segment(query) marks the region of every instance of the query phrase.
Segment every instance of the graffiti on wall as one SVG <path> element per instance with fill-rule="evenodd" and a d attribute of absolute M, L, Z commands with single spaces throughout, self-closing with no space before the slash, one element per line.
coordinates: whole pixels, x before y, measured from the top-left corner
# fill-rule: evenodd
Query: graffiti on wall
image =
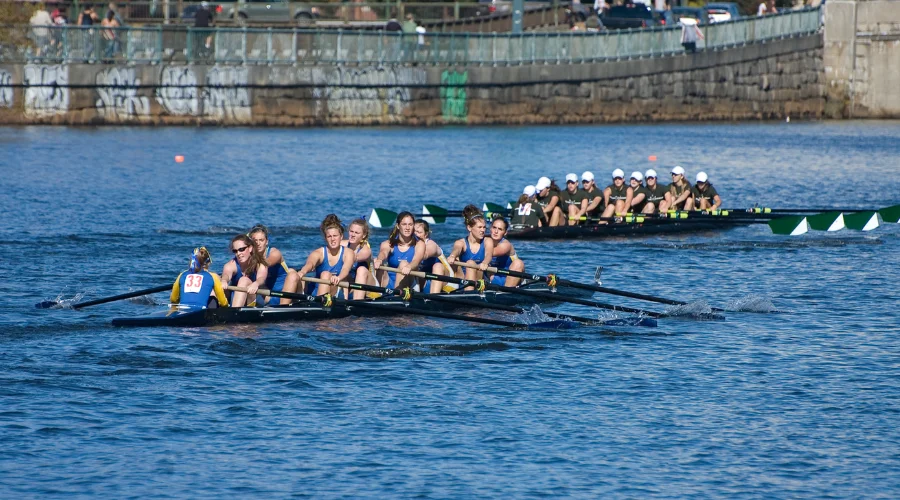
<path fill-rule="evenodd" d="M 13 103 L 13 98 L 12 75 L 8 71 L 0 70 L 0 107 L 12 107 Z"/>
<path fill-rule="evenodd" d="M 205 87 L 202 93 L 202 116 L 219 120 L 225 119 L 242 122 L 249 122 L 251 118 L 251 109 L 250 90 L 245 86 L 249 83 L 248 68 L 231 66 L 214 66 L 207 71 L 205 82 Z"/>
<path fill-rule="evenodd" d="M 25 87 L 25 115 L 32 117 L 47 117 L 66 113 L 69 107 L 68 76 L 68 66 L 60 65 L 36 65 L 30 64 L 25 66 L 24 78 L 23 83 Z"/>
<path fill-rule="evenodd" d="M 107 120 L 120 121 L 135 119 L 143 120 L 149 118 L 149 101 L 147 97 L 138 95 L 138 89 L 141 83 L 134 69 L 116 67 L 100 71 L 96 76 L 97 92 L 99 98 L 96 102 L 96 107 L 100 115 Z"/>
<path fill-rule="evenodd" d="M 466 121 L 468 115 L 467 102 L 467 93 L 466 84 L 468 80 L 468 71 L 459 72 L 455 71 L 446 70 L 441 73 L 441 84 L 440 93 L 443 119 L 448 122 Z"/>
<path fill-rule="evenodd" d="M 363 67 L 311 68 L 309 78 L 316 86 L 313 91 L 316 107 L 317 116 L 329 115 L 347 118 L 383 118 L 400 117 L 412 99 L 411 86 L 426 83 L 426 72 L 422 68 L 369 66 Z"/>
<path fill-rule="evenodd" d="M 181 116 L 199 116 L 199 93 L 197 87 L 197 79 L 193 69 L 187 66 L 170 66 L 162 69 L 160 79 L 160 85 L 156 90 L 156 99 L 166 113 Z"/>

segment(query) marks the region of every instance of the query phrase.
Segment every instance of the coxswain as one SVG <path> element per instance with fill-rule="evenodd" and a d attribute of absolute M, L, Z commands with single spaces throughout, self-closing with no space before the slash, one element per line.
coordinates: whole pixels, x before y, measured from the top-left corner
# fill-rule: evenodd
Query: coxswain
<path fill-rule="evenodd" d="M 476 264 L 478 269 L 460 266 L 457 269 L 457 276 L 470 280 L 480 279 L 493 257 L 493 239 L 485 238 L 486 222 L 483 213 L 476 206 L 469 205 L 464 208 L 463 213 L 468 233 L 466 237 L 456 241 L 448 258 L 448 263 L 452 266 L 458 261 L 462 263 Z"/>
<path fill-rule="evenodd" d="M 428 222 L 421 219 L 415 220 L 415 226 L 414 230 L 416 238 L 420 241 L 425 242 L 425 250 L 424 257 L 418 267 L 418 271 L 443 276 L 452 275 L 452 269 L 447 261 L 441 248 L 435 241 L 430 238 L 431 234 L 430 226 Z M 424 293 L 440 293 L 444 284 L 443 282 L 419 278 L 419 289 Z"/>
<path fill-rule="evenodd" d="M 309 282 L 306 287 L 306 295 L 327 295 L 338 296 L 338 283 L 346 280 L 350 273 L 356 260 L 354 251 L 349 251 L 341 244 L 345 230 L 339 218 L 334 214 L 328 214 L 320 225 L 320 229 L 326 245 L 311 252 L 302 268 L 297 272 L 301 278 L 312 272 L 316 278 L 330 281 L 331 285 L 325 286 Z"/>
<path fill-rule="evenodd" d="M 262 224 L 258 224 L 252 228 L 248 234 L 259 252 L 265 257 L 268 268 L 264 288 L 273 291 L 284 291 L 286 286 L 290 289 L 296 290 L 299 280 L 299 276 L 294 270 L 289 268 L 281 252 L 277 248 L 270 246 L 268 228 Z M 279 303 L 285 305 L 290 304 L 293 300 L 285 298 L 280 299 L 273 296 L 268 299 L 268 305 L 275 305 Z M 266 303 L 265 299 L 257 300 Z"/>
<path fill-rule="evenodd" d="M 673 181 L 669 188 L 669 195 L 667 199 L 668 205 L 668 210 L 681 211 L 688 211 L 693 210 L 694 200 L 692 187 L 686 177 L 685 170 L 680 166 L 675 166 L 671 172 Z"/>
<path fill-rule="evenodd" d="M 341 241 L 341 245 L 353 251 L 355 260 L 351 268 L 349 278 L 358 284 L 370 285 L 375 284 L 372 260 L 372 253 L 370 244 L 368 240 L 369 236 L 369 226 L 365 219 L 361 218 L 357 218 L 350 223 L 347 230 L 348 238 Z M 362 290 L 354 290 L 352 294 L 353 300 L 359 300 L 365 298 L 366 292 Z"/>
<path fill-rule="evenodd" d="M 245 287 L 247 292 L 232 291 L 231 302 L 231 307 L 256 306 L 256 293 L 259 288 L 263 288 L 268 274 L 268 266 L 264 256 L 257 248 L 249 236 L 245 234 L 240 234 L 231 239 L 230 248 L 235 257 L 224 265 L 221 279 L 230 286 Z"/>
<path fill-rule="evenodd" d="M 491 224 L 490 233 L 490 238 L 493 244 L 493 254 L 490 263 L 490 267 L 517 272 L 524 272 L 525 266 L 523 261 L 519 259 L 511 242 L 505 237 L 509 229 L 509 225 L 505 219 L 501 217 L 493 220 Z M 522 278 L 512 276 L 505 276 L 501 274 L 494 274 L 491 278 L 491 283 L 510 287 L 516 287 Z"/>
<path fill-rule="evenodd" d="M 374 262 L 374 266 L 378 273 L 377 280 L 383 287 L 395 289 L 411 286 L 413 281 L 409 274 L 412 270 L 417 270 L 425 255 L 426 243 L 416 239 L 414 232 L 415 228 L 415 218 L 410 212 L 404 211 L 398 215 L 388 239 L 381 243 L 378 255 Z M 384 262 L 389 267 L 399 269 L 401 275 L 398 280 L 395 272 L 378 271 Z"/>
<path fill-rule="evenodd" d="M 535 199 L 536 187 L 531 185 L 525 187 L 523 191 L 512 210 L 512 227 L 517 230 L 533 228 L 541 226 L 546 226 L 549 222 L 541 206 Z"/>
<path fill-rule="evenodd" d="M 590 218 L 593 217 L 599 217 L 602 213 L 604 208 L 603 203 L 604 198 L 603 193 L 596 184 L 594 174 L 589 171 L 584 171 L 581 177 L 582 183 L 582 188 L 588 201 L 586 216 Z"/>
<path fill-rule="evenodd" d="M 613 182 L 604 189 L 604 200 L 606 207 L 602 215 L 603 218 L 607 218 L 612 217 L 617 214 L 626 214 L 630 209 L 633 196 L 633 189 L 624 182 L 624 172 L 620 169 L 615 169 L 612 174 Z"/>
<path fill-rule="evenodd" d="M 706 210 L 711 211 L 718 210 L 722 204 L 722 200 L 714 187 L 708 180 L 708 175 L 704 172 L 699 172 L 696 177 L 696 184 L 694 188 L 696 201 L 695 208 L 699 210 Z"/>
<path fill-rule="evenodd" d="M 549 220 L 549 226 L 554 226 L 565 225 L 565 215 L 560 206 L 560 190 L 553 180 L 546 177 L 541 177 L 535 186 L 536 190 L 536 201 L 540 204 L 543 211 Z"/>
<path fill-rule="evenodd" d="M 644 207 L 644 213 L 651 214 L 667 211 L 667 207 L 666 196 L 668 192 L 669 185 L 659 183 L 657 173 L 654 169 L 648 169 L 645 173 L 645 178 L 647 193 L 647 202 Z"/>
<path fill-rule="evenodd" d="M 588 199 L 586 193 L 578 187 L 578 176 L 572 172 L 566 176 L 566 188 L 560 195 L 560 200 L 568 225 L 575 225 L 579 223 L 586 214 L 588 206 Z"/>
<path fill-rule="evenodd" d="M 631 212 L 636 214 L 641 213 L 646 214 L 648 209 L 647 205 L 648 205 L 649 192 L 643 184 L 644 175 L 639 171 L 635 171 L 631 174 L 630 181 L 630 185 L 633 191 L 633 195 L 631 205 Z"/>
<path fill-rule="evenodd" d="M 194 248 L 192 255 L 189 269 L 181 273 L 174 282 L 170 298 L 171 304 L 194 309 L 199 309 L 221 307 L 228 307 L 228 302 L 219 276 L 208 271 L 212 261 L 208 251 L 205 247 Z"/>

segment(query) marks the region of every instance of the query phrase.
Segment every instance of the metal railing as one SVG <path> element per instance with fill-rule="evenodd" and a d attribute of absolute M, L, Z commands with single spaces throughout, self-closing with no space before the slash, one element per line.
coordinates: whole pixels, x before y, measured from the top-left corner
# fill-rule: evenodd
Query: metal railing
<path fill-rule="evenodd" d="M 82 63 L 87 62 L 134 63 L 330 64 L 466 64 L 499 65 L 545 63 L 571 63 L 662 56 L 681 52 L 681 29 L 676 27 L 589 33 L 581 32 L 564 32 L 512 34 L 451 33 L 413 34 L 379 31 L 226 28 L 204 29 L 164 27 L 160 25 L 152 28 L 50 27 L 14 26 L 0 27 L 0 62 Z M 697 46 L 702 49 L 717 49 L 813 33 L 820 28 L 820 9 L 808 9 L 703 26 L 704 39 Z"/>

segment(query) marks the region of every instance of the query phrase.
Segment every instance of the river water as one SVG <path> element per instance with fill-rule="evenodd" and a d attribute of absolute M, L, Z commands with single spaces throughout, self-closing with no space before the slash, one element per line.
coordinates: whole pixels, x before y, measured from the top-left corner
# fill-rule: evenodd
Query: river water
<path fill-rule="evenodd" d="M 516 243 L 529 268 L 587 282 L 601 265 L 606 286 L 734 309 L 724 320 L 661 319 L 659 327 L 521 332 L 440 320 L 407 318 L 204 328 L 113 329 L 110 318 L 146 314 L 164 306 L 166 294 L 77 310 L 36 310 L 33 303 L 56 298 L 86 300 L 167 283 L 187 265 L 192 247 L 209 245 L 217 271 L 228 257 L 230 236 L 261 221 L 273 228 L 272 242 L 295 268 L 322 242 L 315 227 L 329 211 L 349 220 L 379 206 L 398 210 L 430 202 L 456 209 L 470 203 L 507 201 L 539 177 L 593 170 L 603 185 L 612 171 L 685 166 L 691 176 L 704 169 L 729 206 L 879 208 L 900 203 L 900 122 L 848 122 L 498 128 L 384 129 L 0 128 L 2 294 L 0 304 L 0 497 L 89 496 L 163 498 L 315 496 L 452 498 L 554 496 L 799 498 L 900 496 L 900 391 L 898 281 L 900 229 L 888 224 L 870 232 L 811 233 L 797 237 L 775 236 L 764 225 L 704 234 L 597 241 Z M 464 231 L 458 220 L 435 228 L 435 238 L 446 247 Z M 598 295 L 596 299 L 662 311 L 657 305 Z M 558 309 L 583 315 L 598 314 L 578 305 Z"/>

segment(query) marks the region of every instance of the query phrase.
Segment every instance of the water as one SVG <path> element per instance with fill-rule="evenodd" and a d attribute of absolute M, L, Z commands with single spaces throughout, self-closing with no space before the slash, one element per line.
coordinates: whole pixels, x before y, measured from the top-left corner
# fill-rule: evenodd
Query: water
<path fill-rule="evenodd" d="M 163 128 L 0 128 L 2 182 L 0 240 L 5 291 L 0 305 L 0 496 L 231 497 L 313 496 L 474 497 L 898 497 L 900 460 L 897 278 L 900 232 L 895 224 L 867 232 L 812 233 L 796 238 L 772 235 L 764 225 L 717 233 L 594 242 L 516 242 L 530 269 L 588 282 L 601 264 L 606 286 L 730 309 L 723 321 L 664 319 L 656 329 L 631 327 L 522 332 L 425 318 L 349 319 L 325 323 L 199 328 L 116 329 L 109 326 L 111 317 L 142 315 L 162 306 L 165 294 L 78 310 L 35 310 L 33 303 L 58 297 L 86 300 L 167 283 L 187 264 L 192 247 L 209 245 L 216 271 L 226 262 L 229 236 L 260 221 L 274 228 L 273 242 L 296 268 L 321 241 L 316 226 L 332 210 L 348 220 L 376 207 L 416 209 L 424 201 L 459 209 L 465 203 L 504 202 L 541 176 L 593 170 L 604 183 L 614 167 L 645 170 L 653 153 L 658 171 L 682 163 L 692 177 L 702 167 L 730 206 L 877 208 L 900 203 L 896 159 L 900 153 L 900 123 L 849 123 L 499 128 L 274 130 Z M 445 249 L 463 232 L 456 221 L 434 229 Z M 597 294 L 597 300 L 661 311 L 657 305 Z M 605 315 L 576 305 L 557 309 L 577 315 Z"/>

